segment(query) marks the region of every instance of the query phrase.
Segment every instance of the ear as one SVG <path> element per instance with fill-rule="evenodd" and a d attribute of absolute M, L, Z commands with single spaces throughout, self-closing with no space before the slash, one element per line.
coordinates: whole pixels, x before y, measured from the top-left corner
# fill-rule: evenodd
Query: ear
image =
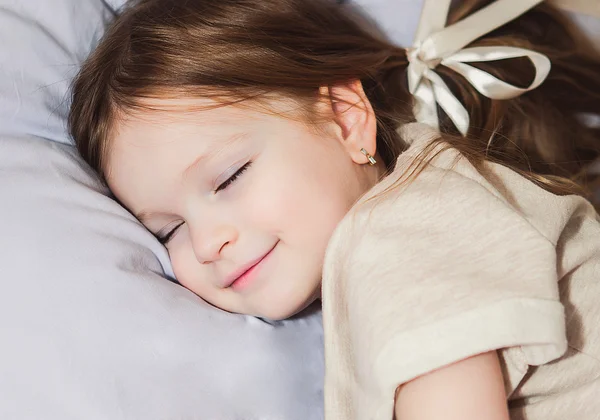
<path fill-rule="evenodd" d="M 376 118 L 372 107 L 364 92 L 362 84 L 358 79 L 347 83 L 321 88 L 321 92 L 329 96 L 335 124 L 339 127 L 340 141 L 353 161 L 358 164 L 364 164 L 369 163 L 368 159 L 360 150 L 364 148 L 370 155 L 375 156 L 377 152 L 376 147 L 376 141 L 377 127 Z"/>

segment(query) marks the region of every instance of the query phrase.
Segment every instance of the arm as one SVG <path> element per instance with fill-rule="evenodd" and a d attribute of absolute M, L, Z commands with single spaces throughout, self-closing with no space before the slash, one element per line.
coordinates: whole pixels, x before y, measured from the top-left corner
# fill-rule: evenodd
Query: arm
<path fill-rule="evenodd" d="M 442 368 L 417 378 L 399 387 L 396 393 L 395 414 L 397 420 L 478 420 L 482 419 L 491 420 L 509 420 L 507 403 L 502 374 L 496 351 L 472 357 Z"/>

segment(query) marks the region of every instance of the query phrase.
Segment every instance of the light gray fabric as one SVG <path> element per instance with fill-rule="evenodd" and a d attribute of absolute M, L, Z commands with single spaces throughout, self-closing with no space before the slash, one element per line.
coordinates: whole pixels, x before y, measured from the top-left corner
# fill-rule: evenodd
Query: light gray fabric
<path fill-rule="evenodd" d="M 77 156 L 65 133 L 67 86 L 80 61 L 87 55 L 112 13 L 101 0 L 0 0 L 0 233 L 0 337 L 0 420 L 128 419 L 243 419 L 322 419 L 323 360 L 320 315 L 318 309 L 299 319 L 270 324 L 254 318 L 228 314 L 208 306 L 192 293 L 165 279 L 162 271 L 171 272 L 166 252 L 138 222 L 116 203 Z"/>
<path fill-rule="evenodd" d="M 322 343 L 318 312 L 304 319 L 270 325 L 254 318 L 231 315 L 211 308 L 191 293 L 161 277 L 161 264 L 167 264 L 167 255 L 149 233 L 110 198 L 80 162 L 70 146 L 28 137 L 1 137 L 0 196 L 0 219 L 3 223 L 0 257 L 3 290 L 0 296 L 0 328 L 2 339 L 0 366 L 0 419 L 253 419 L 321 419 Z"/>
<path fill-rule="evenodd" d="M 64 127 L 67 110 L 66 103 L 66 93 L 71 79 L 77 70 L 77 64 L 86 57 L 93 45 L 102 32 L 102 24 L 111 17 L 112 13 L 101 0 L 0 0 L 0 133 L 20 135 L 26 133 L 61 142 L 68 142 Z"/>
<path fill-rule="evenodd" d="M 358 5 L 361 11 L 371 17 L 378 26 L 387 36 L 393 42 L 403 47 L 411 47 L 418 24 L 424 0 L 349 0 L 348 3 Z"/>
<path fill-rule="evenodd" d="M 594 46 L 600 51 L 600 18 L 595 16 L 580 14 L 582 13 L 571 13 L 570 15 L 575 23 L 586 33 L 588 37 L 591 41 Z M 600 8 L 600 1 L 597 6 Z"/>

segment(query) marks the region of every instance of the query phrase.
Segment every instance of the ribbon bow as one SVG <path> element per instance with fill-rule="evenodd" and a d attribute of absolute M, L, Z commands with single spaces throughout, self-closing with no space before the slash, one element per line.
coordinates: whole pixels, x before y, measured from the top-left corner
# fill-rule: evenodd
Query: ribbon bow
<path fill-rule="evenodd" d="M 469 113 L 462 104 L 454 95 L 443 80 L 434 70 L 440 64 L 450 68 L 464 77 L 483 95 L 489 98 L 502 100 L 513 98 L 536 88 L 546 79 L 551 67 L 550 60 L 545 55 L 526 49 L 505 46 L 462 48 L 471 42 L 516 18 L 544 0 L 498 0 L 455 24 L 445 27 L 446 20 L 451 0 L 426 0 L 417 32 L 415 47 L 407 49 L 409 90 L 415 99 L 414 111 L 417 121 L 425 123 L 439 129 L 437 105 L 441 107 L 464 137 L 467 133 L 469 126 Z M 535 68 L 535 78 L 528 88 L 520 88 L 505 82 L 488 73 L 465 63 L 502 60 L 520 57 L 529 57 Z"/>

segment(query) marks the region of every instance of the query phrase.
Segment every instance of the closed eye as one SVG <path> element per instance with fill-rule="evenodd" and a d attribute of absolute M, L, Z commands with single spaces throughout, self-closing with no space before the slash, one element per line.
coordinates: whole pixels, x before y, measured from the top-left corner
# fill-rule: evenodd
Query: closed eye
<path fill-rule="evenodd" d="M 166 245 L 173 237 L 177 231 L 184 223 L 185 222 L 181 222 L 178 224 L 165 234 L 156 234 L 157 238 L 161 244 Z"/>
<path fill-rule="evenodd" d="M 226 189 L 238 179 L 251 165 L 253 161 L 249 161 L 239 169 L 230 177 L 215 189 L 215 193 Z M 165 245 L 171 240 L 178 230 L 185 222 L 180 222 L 169 231 L 165 234 L 158 234 L 156 235 L 158 239 L 161 244 Z"/>
<path fill-rule="evenodd" d="M 233 183 L 251 166 L 252 162 L 253 161 L 249 161 L 234 173 L 234 174 L 221 184 L 215 189 L 215 193 L 224 190 L 230 186 Z"/>

